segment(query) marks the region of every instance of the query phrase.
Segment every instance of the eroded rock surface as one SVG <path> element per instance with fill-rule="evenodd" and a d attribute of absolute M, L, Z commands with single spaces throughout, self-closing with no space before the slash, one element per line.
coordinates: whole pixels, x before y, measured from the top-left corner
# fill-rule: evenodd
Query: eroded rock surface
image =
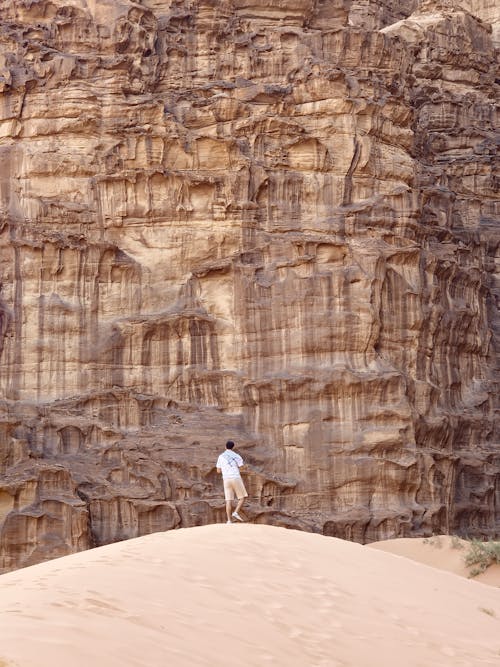
<path fill-rule="evenodd" d="M 164 0 L 0 0 L 0 568 L 6 570 L 85 548 L 154 531 L 224 520 L 223 500 L 213 461 L 227 437 L 232 437 L 250 464 L 248 518 L 363 541 L 449 531 L 474 535 L 498 535 L 500 528 L 500 450 L 498 432 L 498 194 L 495 180 L 497 73 L 494 30 L 498 16 L 489 0 L 469 2 L 464 10 L 452 2 L 283 0 Z"/>

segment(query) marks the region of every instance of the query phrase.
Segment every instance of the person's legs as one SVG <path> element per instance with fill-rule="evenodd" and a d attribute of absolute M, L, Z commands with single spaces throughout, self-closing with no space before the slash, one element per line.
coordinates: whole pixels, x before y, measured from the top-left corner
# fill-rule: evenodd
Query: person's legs
<path fill-rule="evenodd" d="M 230 500 L 226 500 L 226 512 L 228 521 L 232 521 L 231 517 L 232 509 L 232 501 Z"/>
<path fill-rule="evenodd" d="M 238 513 L 239 513 L 244 503 L 245 497 L 243 497 L 239 499 L 237 505 L 235 512 Z"/>
<path fill-rule="evenodd" d="M 231 480 L 224 480 L 224 489 L 226 505 L 226 510 L 227 518 L 228 522 L 232 522 L 231 514 L 232 510 L 232 501 L 235 497 L 234 489 L 232 485 Z"/>
<path fill-rule="evenodd" d="M 235 510 L 232 515 L 234 517 L 241 521 L 243 521 L 239 514 L 240 511 L 244 503 L 245 497 L 249 496 L 248 495 L 243 482 L 241 478 L 237 478 L 234 482 L 236 496 L 238 500 L 237 506 Z"/>

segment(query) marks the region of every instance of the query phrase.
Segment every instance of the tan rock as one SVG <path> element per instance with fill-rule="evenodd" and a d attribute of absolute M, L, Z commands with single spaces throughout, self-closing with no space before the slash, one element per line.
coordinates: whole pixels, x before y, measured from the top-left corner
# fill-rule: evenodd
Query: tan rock
<path fill-rule="evenodd" d="M 500 531 L 498 407 L 495 361 L 498 344 L 497 193 L 495 183 L 495 53 L 487 1 L 470 7 L 474 15 L 450 2 L 413 4 L 393 2 L 203 2 L 39 0 L 0 0 L 0 429 L 0 568 L 5 569 L 151 531 L 223 520 L 222 486 L 213 468 L 216 455 L 227 438 L 232 436 L 251 467 L 249 518 L 365 541 L 440 531 L 492 536 Z"/>

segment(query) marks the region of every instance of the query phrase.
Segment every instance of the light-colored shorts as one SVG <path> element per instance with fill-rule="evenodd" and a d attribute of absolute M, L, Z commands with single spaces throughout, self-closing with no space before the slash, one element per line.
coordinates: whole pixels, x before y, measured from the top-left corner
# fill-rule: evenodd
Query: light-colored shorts
<path fill-rule="evenodd" d="M 235 497 L 239 499 L 249 496 L 245 488 L 242 478 L 238 477 L 239 478 L 225 479 L 224 482 L 224 491 L 226 500 L 233 500 Z"/>

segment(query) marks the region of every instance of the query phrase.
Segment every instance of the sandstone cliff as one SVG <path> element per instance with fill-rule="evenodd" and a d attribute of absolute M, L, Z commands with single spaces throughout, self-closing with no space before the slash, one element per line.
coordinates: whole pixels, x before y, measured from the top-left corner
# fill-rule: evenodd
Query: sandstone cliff
<path fill-rule="evenodd" d="M 467 3 L 351 0 L 0 0 L 0 568 L 9 569 L 88 547 L 159 530 L 223 520 L 223 498 L 213 463 L 226 438 L 232 437 L 250 464 L 248 518 L 363 541 L 450 531 L 474 536 L 500 533 L 500 449 L 498 431 L 498 202 L 495 178 L 498 14 L 488 0 Z"/>

